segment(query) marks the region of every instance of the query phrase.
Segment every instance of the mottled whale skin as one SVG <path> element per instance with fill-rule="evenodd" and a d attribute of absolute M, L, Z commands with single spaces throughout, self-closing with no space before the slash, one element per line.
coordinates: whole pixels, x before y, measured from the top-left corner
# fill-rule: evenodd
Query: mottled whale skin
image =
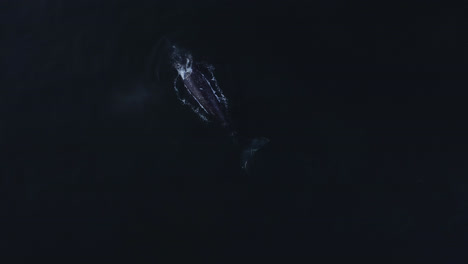
<path fill-rule="evenodd" d="M 192 55 L 180 49 L 173 44 L 171 47 L 171 59 L 172 65 L 176 70 L 178 74 L 174 82 L 174 87 L 178 97 L 182 103 L 189 105 L 204 121 L 213 121 L 217 122 L 223 127 L 227 129 L 232 136 L 236 134 L 231 125 L 228 115 L 228 104 L 225 96 L 220 88 L 214 75 L 214 66 L 204 63 L 194 62 Z M 187 92 L 187 96 L 183 96 L 184 92 Z"/>
<path fill-rule="evenodd" d="M 215 69 L 211 64 L 194 61 L 193 57 L 189 51 L 180 48 L 164 38 L 163 41 L 169 46 L 169 59 L 171 67 L 176 70 L 177 75 L 174 81 L 174 89 L 179 100 L 185 105 L 189 106 L 199 117 L 205 121 L 212 121 L 218 123 L 225 128 L 233 140 L 241 149 L 241 167 L 248 173 L 249 162 L 252 158 L 255 152 L 269 142 L 268 138 L 260 137 L 249 140 L 241 138 L 233 127 L 228 114 L 228 101 L 219 86 L 214 74 Z"/>

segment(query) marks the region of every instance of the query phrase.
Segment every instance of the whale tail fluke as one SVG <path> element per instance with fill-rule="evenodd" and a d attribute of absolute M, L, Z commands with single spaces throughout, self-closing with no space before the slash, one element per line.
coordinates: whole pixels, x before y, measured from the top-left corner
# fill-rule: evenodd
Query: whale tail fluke
<path fill-rule="evenodd" d="M 244 171 L 248 173 L 250 165 L 256 152 L 266 145 L 270 140 L 268 138 L 262 137 L 258 137 L 253 139 L 252 139 L 242 151 L 241 154 L 241 166 Z"/>

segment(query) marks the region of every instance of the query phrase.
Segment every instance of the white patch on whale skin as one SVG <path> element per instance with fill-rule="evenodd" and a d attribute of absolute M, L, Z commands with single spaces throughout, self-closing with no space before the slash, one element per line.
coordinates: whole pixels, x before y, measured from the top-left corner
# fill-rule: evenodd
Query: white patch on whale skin
<path fill-rule="evenodd" d="M 172 59 L 172 63 L 174 67 L 177 71 L 179 75 L 184 80 L 190 76 L 193 71 L 192 67 L 193 59 L 192 61 L 192 56 L 191 54 L 182 52 L 181 50 L 174 45 L 172 47 L 173 49 L 171 57 Z"/>

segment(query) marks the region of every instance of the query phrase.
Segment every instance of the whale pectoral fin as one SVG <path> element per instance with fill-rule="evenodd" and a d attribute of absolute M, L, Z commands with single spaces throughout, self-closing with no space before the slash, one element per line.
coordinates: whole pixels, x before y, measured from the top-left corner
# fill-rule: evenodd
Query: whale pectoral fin
<path fill-rule="evenodd" d="M 177 98 L 185 105 L 189 104 L 188 103 L 187 98 L 188 100 L 188 95 L 181 79 L 177 76 L 174 81 L 174 89 L 176 93 Z"/>
<path fill-rule="evenodd" d="M 209 85 L 219 104 L 226 110 L 228 109 L 228 105 L 227 100 L 225 96 L 220 88 L 214 75 L 214 73 L 215 67 L 205 62 L 204 62 L 197 63 L 197 67 L 198 66 L 203 77 Z"/>

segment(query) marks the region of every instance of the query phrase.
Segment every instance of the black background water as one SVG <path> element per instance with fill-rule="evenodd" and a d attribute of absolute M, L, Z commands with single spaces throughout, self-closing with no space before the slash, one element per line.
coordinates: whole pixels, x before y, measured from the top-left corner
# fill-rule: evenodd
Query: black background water
<path fill-rule="evenodd" d="M 465 26 L 462 7 L 445 7 L 436 2 L 369 3 L 358 1 L 288 1 L 282 2 L 232 1 L 5 1 L 0 4 L 2 18 L 0 115 L 1 164 L 1 230 L 0 237 L 2 256 L 101 256 L 155 261 L 169 255 L 175 258 L 273 256 L 307 256 L 318 261 L 323 255 L 330 259 L 374 258 L 379 261 L 397 263 L 409 258 L 435 260 L 439 263 L 463 263 L 463 251 L 467 244 L 467 208 L 466 125 L 462 116 L 467 52 L 462 38 Z M 163 66 L 161 83 L 148 72 L 152 48 L 162 36 L 168 36 L 192 51 L 196 57 L 216 66 L 215 74 L 231 105 L 231 115 L 240 133 L 249 137 L 264 136 L 272 141 L 256 155 L 250 175 L 243 174 L 239 166 L 239 154 L 222 129 L 213 124 L 204 123 L 178 101 L 171 86 L 172 76 Z"/>

